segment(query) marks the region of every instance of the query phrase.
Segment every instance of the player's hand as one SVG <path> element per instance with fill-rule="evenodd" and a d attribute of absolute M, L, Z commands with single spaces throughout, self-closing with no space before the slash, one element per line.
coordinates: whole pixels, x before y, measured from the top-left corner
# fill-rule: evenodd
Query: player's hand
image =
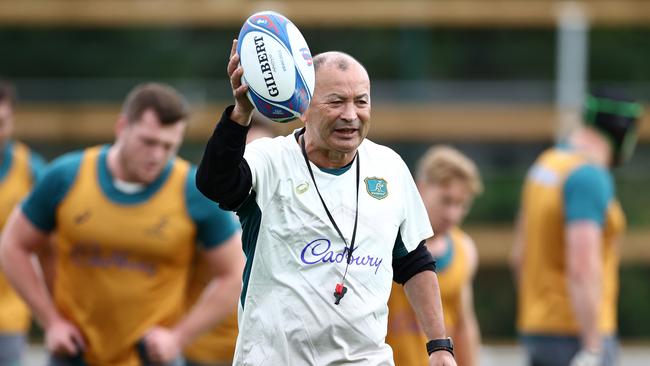
<path fill-rule="evenodd" d="M 51 323 L 45 330 L 45 342 L 47 350 L 52 354 L 56 356 L 67 357 L 75 356 L 84 350 L 85 344 L 83 337 L 77 327 L 65 319 L 61 318 L 51 321 Z"/>
<path fill-rule="evenodd" d="M 172 362 L 179 356 L 181 351 L 180 342 L 175 333 L 166 328 L 158 327 L 154 327 L 145 335 L 144 340 L 149 361 L 156 364 L 167 364 Z"/>
<path fill-rule="evenodd" d="M 578 352 L 571 361 L 570 366 L 602 366 L 602 353 L 598 352 L 594 352 L 582 349 Z"/>
<path fill-rule="evenodd" d="M 434 352 L 429 356 L 429 366 L 457 366 L 455 359 L 451 353 L 447 351 L 443 350 L 438 351 Z"/>
<path fill-rule="evenodd" d="M 246 95 L 248 88 L 247 84 L 242 83 L 243 69 L 240 63 L 240 58 L 236 51 L 237 47 L 237 40 L 233 40 L 229 62 L 227 68 L 227 73 L 230 80 L 231 86 L 235 100 L 235 106 L 231 114 L 230 119 L 245 126 L 249 124 L 254 107 Z"/>

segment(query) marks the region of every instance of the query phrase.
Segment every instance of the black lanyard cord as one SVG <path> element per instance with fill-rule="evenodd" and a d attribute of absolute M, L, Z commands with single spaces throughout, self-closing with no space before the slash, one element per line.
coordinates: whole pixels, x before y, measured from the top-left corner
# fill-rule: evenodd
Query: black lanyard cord
<path fill-rule="evenodd" d="M 349 247 L 347 241 L 336 223 L 327 206 L 319 190 L 306 152 L 304 132 L 302 134 L 302 139 L 299 138 L 302 152 L 304 158 L 313 183 L 325 211 L 330 221 L 345 245 L 344 252 L 347 251 L 346 268 L 342 280 L 342 284 L 347 274 L 349 265 L 352 261 L 352 255 L 355 249 L 355 244 L 358 220 L 359 194 L 360 164 L 360 159 L 358 151 L 355 155 L 356 161 L 356 199 L 355 218 L 351 241 Z"/>

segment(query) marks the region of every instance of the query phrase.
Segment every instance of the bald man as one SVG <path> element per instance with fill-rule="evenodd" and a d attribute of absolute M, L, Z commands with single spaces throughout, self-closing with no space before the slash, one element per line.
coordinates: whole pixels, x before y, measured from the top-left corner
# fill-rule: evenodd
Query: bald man
<path fill-rule="evenodd" d="M 395 151 L 366 139 L 370 126 L 370 81 L 366 69 L 351 56 L 340 52 L 327 52 L 314 57 L 316 84 L 310 106 L 303 117 L 305 126 L 286 136 L 245 143 L 253 108 L 246 96 L 248 88 L 241 80 L 243 73 L 234 41 L 227 70 L 236 104 L 227 108 L 208 143 L 196 177 L 199 190 L 225 208 L 236 211 L 243 227 L 243 246 L 247 259 L 239 308 L 239 332 L 234 365 L 266 365 L 299 364 L 393 365 L 392 349 L 385 343 L 387 320 L 387 304 L 393 278 L 403 284 L 427 336 L 430 365 L 455 365 L 451 340 L 446 337 L 434 260 L 423 244 L 433 233 L 423 204 L 407 166 Z"/>

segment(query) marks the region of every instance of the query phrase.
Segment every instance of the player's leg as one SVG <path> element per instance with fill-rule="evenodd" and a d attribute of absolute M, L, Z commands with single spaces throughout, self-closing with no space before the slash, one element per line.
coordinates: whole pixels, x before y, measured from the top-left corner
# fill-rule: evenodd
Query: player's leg
<path fill-rule="evenodd" d="M 618 339 L 614 336 L 606 336 L 603 341 L 603 355 L 602 366 L 614 366 L 619 364 L 619 346 Z"/>
<path fill-rule="evenodd" d="M 527 352 L 529 365 L 532 366 L 568 366 L 574 356 L 580 350 L 580 343 L 578 337 L 562 336 L 546 336 L 528 335 L 522 337 L 522 342 Z"/>
<path fill-rule="evenodd" d="M 18 366 L 22 364 L 21 362 L 23 353 L 26 347 L 26 338 L 24 334 L 16 333 L 0 333 L 0 365 Z"/>

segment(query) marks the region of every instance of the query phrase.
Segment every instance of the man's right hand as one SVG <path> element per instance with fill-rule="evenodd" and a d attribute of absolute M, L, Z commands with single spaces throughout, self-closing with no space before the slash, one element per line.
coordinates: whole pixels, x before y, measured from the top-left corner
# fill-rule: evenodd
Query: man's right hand
<path fill-rule="evenodd" d="M 235 106 L 230 116 L 230 119 L 239 124 L 246 126 L 250 124 L 252 113 L 254 107 L 247 96 L 248 86 L 242 82 L 243 70 L 242 66 L 240 64 L 240 58 L 237 52 L 237 40 L 233 40 L 227 71 L 233 93 L 235 100 Z"/>
<path fill-rule="evenodd" d="M 52 354 L 65 357 L 76 356 L 85 349 L 85 343 L 81 334 L 77 327 L 70 322 L 62 318 L 59 318 L 50 324 L 45 331 L 47 350 Z"/>

